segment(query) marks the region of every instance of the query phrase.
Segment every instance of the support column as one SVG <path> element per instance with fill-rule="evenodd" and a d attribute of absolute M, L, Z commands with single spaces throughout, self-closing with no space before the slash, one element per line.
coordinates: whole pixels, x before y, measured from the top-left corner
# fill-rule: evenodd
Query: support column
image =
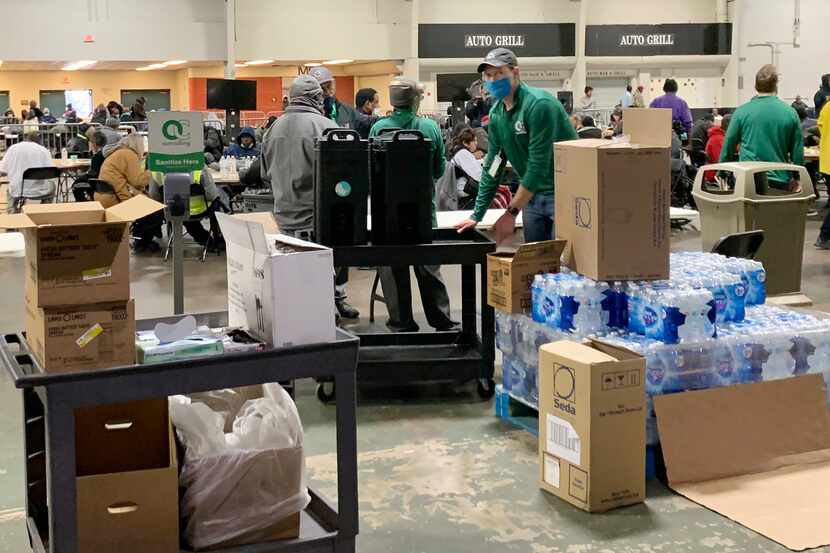
<path fill-rule="evenodd" d="M 420 0 L 411 0 L 411 7 L 410 45 L 409 52 L 409 56 L 404 59 L 403 68 L 403 76 L 412 79 L 416 81 L 420 81 L 420 77 L 418 51 L 418 27 L 420 16 Z"/>
<path fill-rule="evenodd" d="M 224 65 L 224 79 L 235 79 L 236 69 L 235 65 L 236 61 L 235 47 L 236 39 L 236 0 L 226 0 L 226 57 Z"/>
<path fill-rule="evenodd" d="M 570 88 L 573 92 L 575 104 L 583 94 L 587 79 L 586 58 L 585 54 L 587 17 L 588 5 L 589 0 L 581 0 L 579 15 L 576 24 L 576 62 L 570 82 Z"/>
<path fill-rule="evenodd" d="M 739 89 L 741 70 L 741 64 L 742 38 L 741 27 L 742 11 L 744 8 L 744 0 L 734 0 L 731 5 L 731 11 L 732 33 L 731 58 L 723 74 L 723 82 L 721 98 L 721 105 L 729 107 L 737 107 L 741 102 L 742 93 Z"/>

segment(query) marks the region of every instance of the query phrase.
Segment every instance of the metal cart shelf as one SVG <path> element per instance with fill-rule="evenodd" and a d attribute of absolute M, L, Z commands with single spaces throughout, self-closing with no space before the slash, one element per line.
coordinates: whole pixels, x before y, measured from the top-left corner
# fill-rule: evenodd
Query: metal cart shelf
<path fill-rule="evenodd" d="M 461 265 L 462 303 L 461 329 L 457 331 L 400 333 L 358 333 L 361 343 L 357 375 L 360 383 L 391 385 L 413 382 L 466 382 L 477 379 L 479 396 L 488 400 L 496 391 L 493 378 L 495 347 L 494 311 L 487 303 L 487 285 L 486 256 L 496 250 L 496 244 L 477 230 L 459 234 L 453 229 L 434 229 L 432 243 L 412 245 L 377 245 L 337 246 L 333 248 L 334 266 L 339 267 L 364 267 L 398 265 Z M 480 282 L 481 334 L 477 331 L 476 310 L 476 269 L 478 265 Z M 318 397 L 325 402 L 331 399 L 340 391 L 327 393 L 322 382 L 318 387 Z"/>
<path fill-rule="evenodd" d="M 336 340 L 330 343 L 271 349 L 262 352 L 222 355 L 155 365 L 135 365 L 101 370 L 72 373 L 46 373 L 38 366 L 21 333 L 0 335 L 0 360 L 23 395 L 27 523 L 32 549 L 38 553 L 77 553 L 75 441 L 74 408 L 86 407 L 302 378 L 333 378 L 338 390 L 336 418 L 338 511 L 313 490 L 309 490 L 312 500 L 301 516 L 300 538 L 231 548 L 223 551 L 237 553 L 313 552 L 354 553 L 358 527 L 356 428 L 356 367 L 360 340 L 339 329 Z M 196 315 L 198 323 L 215 327 L 227 325 L 227 312 Z M 176 318 L 137 320 L 138 330 L 152 329 L 157 322 Z"/>

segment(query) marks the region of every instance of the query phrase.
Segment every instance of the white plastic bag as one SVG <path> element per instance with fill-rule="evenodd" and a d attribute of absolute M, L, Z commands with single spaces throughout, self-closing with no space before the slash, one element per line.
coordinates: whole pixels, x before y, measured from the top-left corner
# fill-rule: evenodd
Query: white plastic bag
<path fill-rule="evenodd" d="M 185 538 L 196 550 L 221 545 L 237 545 L 272 540 L 276 527 L 287 517 L 303 510 L 310 501 L 306 486 L 302 427 L 293 399 L 277 384 L 266 384 L 263 388 L 265 397 L 247 401 L 233 420 L 233 432 L 226 434 L 222 432 L 227 423 L 222 416 L 203 405 L 178 396 L 170 399 L 171 417 L 186 448 L 185 461 L 179 482 L 186 490 L 181 503 L 181 515 L 186 519 Z"/>

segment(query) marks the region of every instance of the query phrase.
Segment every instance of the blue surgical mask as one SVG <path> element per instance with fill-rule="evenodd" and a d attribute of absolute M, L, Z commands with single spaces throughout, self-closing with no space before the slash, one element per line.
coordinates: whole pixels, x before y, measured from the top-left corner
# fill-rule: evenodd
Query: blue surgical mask
<path fill-rule="evenodd" d="M 484 85 L 488 93 L 499 100 L 506 98 L 510 93 L 512 89 L 511 80 L 509 77 L 504 77 L 499 79 L 491 81 L 485 81 Z"/>

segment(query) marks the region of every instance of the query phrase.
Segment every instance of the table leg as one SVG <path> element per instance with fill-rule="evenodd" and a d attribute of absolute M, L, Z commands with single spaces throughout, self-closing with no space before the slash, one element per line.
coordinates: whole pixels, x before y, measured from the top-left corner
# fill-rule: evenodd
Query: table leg
<path fill-rule="evenodd" d="M 488 304 L 487 297 L 487 272 L 486 267 L 483 263 L 480 267 L 481 283 L 481 329 L 482 377 L 492 379 L 494 372 L 495 346 L 495 318 L 494 309 Z"/>
<path fill-rule="evenodd" d="M 356 414 L 356 373 L 338 373 L 335 378 L 336 388 L 336 426 L 338 505 L 338 534 L 335 551 L 345 553 L 354 551 L 354 537 L 359 531 L 357 472 Z"/>
<path fill-rule="evenodd" d="M 48 396 L 45 410 L 46 422 L 47 488 L 49 508 L 49 553 L 77 553 L 76 477 L 75 454 L 75 424 L 74 411 L 66 400 L 54 395 Z"/>
<path fill-rule="evenodd" d="M 476 318 L 476 265 L 461 265 L 461 272 L 462 318 L 462 334 L 472 343 L 471 339 L 477 335 Z"/>

